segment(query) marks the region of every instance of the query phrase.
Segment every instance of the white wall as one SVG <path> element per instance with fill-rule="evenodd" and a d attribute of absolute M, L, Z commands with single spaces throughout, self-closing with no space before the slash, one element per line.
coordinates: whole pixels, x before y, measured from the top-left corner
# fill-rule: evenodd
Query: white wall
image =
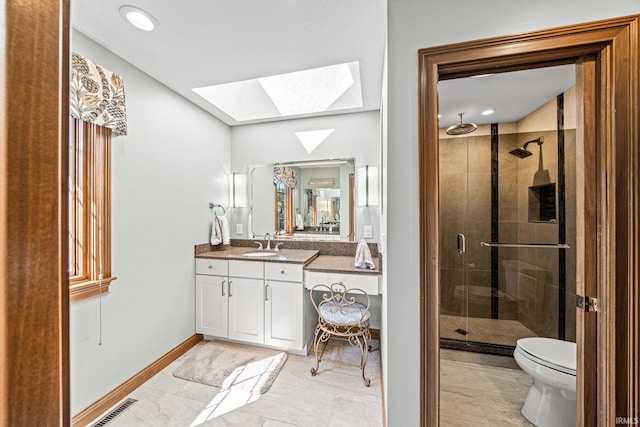
<path fill-rule="evenodd" d="M 251 190 L 248 194 L 252 201 L 246 205 L 248 206 L 254 205 L 251 231 L 253 234 L 263 236 L 268 232 L 272 237 L 274 234 L 275 215 L 274 203 L 273 166 L 271 163 L 269 166 L 252 168 L 249 179 Z M 247 213 L 249 209 L 236 209 L 232 215 L 231 232 L 235 238 L 242 238 L 236 232 L 235 234 L 237 221 L 233 221 L 235 214 Z M 243 231 L 245 237 L 249 231 L 247 221 L 243 223 Z"/>
<path fill-rule="evenodd" d="M 418 237 L 417 114 L 417 50 L 422 48 L 495 36 L 511 34 L 632 14 L 640 13 L 640 3 L 636 0 L 620 0 L 605 2 L 598 0 L 541 0 L 534 2 L 516 2 L 508 0 L 464 0 L 454 3 L 443 0 L 388 0 L 388 86 L 384 108 L 387 118 L 388 133 L 384 148 L 388 154 L 383 166 L 387 179 L 387 289 L 385 294 L 387 353 L 385 363 L 388 374 L 385 378 L 388 426 L 417 426 L 419 421 L 419 290 Z"/>
<path fill-rule="evenodd" d="M 231 164 L 233 172 L 247 172 L 249 165 L 279 162 L 342 158 L 355 158 L 356 166 L 372 165 L 381 166 L 380 149 L 380 129 L 379 110 L 367 112 L 327 116 L 239 126 L 232 127 Z M 370 241 L 379 243 L 380 217 L 380 207 L 355 207 L 356 240 L 363 239 L 363 227 L 370 224 L 373 228 L 373 237 Z M 294 134 L 299 131 L 323 130 L 321 129 L 336 129 L 329 137 L 309 155 Z M 231 216 L 231 229 L 234 238 L 246 238 L 248 209 L 236 209 Z M 243 223 L 244 236 L 235 236 L 235 225 L 238 221 Z"/>
<path fill-rule="evenodd" d="M 210 230 L 209 200 L 228 206 L 227 176 L 230 162 L 230 128 L 128 63 L 77 32 L 73 32 L 72 50 L 123 76 L 125 84 L 129 136 L 114 137 L 112 148 L 112 272 L 118 278 L 112 285 L 110 294 L 102 298 L 102 345 L 99 345 L 100 300 L 92 299 L 71 305 L 70 345 L 71 375 L 71 413 L 76 414 L 195 333 L 194 244 L 208 242 Z"/>

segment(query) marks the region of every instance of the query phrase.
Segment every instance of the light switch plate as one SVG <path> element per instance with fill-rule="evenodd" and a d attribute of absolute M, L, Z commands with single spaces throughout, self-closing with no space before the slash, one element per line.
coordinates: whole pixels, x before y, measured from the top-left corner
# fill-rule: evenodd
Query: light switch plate
<path fill-rule="evenodd" d="M 236 225 L 236 234 L 238 235 L 242 235 L 243 233 L 243 224 L 241 223 L 237 224 Z"/>
<path fill-rule="evenodd" d="M 364 226 L 364 238 L 372 238 L 372 226 Z"/>

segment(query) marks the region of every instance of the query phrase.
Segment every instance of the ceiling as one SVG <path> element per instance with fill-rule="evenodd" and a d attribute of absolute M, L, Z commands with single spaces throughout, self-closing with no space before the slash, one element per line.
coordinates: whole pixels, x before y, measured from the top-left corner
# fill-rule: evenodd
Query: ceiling
<path fill-rule="evenodd" d="M 186 0 L 72 0 L 72 23 L 73 27 L 229 125 L 280 120 L 284 117 L 270 117 L 239 122 L 202 98 L 193 89 L 205 86 L 230 83 L 339 64 L 358 62 L 362 92 L 362 107 L 287 117 L 294 118 L 380 109 L 386 24 L 386 0 Z M 458 79 L 439 82 L 440 128 L 459 123 L 458 113 L 465 113 L 464 121 L 479 124 L 516 121 L 573 85 L 575 78 L 574 65 L 492 75 L 487 77 Z M 151 14 L 159 23 L 158 28 L 150 33 L 136 29 L 120 16 L 119 7 L 132 4 Z M 481 112 L 490 108 L 496 110 L 492 116 L 482 116 Z"/>
<path fill-rule="evenodd" d="M 186 1 L 162 0 L 72 0 L 72 23 L 73 27 L 202 108 L 230 125 L 240 124 L 194 92 L 193 88 L 239 81 L 358 61 L 361 74 L 362 107 L 293 117 L 374 110 L 380 109 L 386 22 L 386 0 L 192 0 Z M 159 25 L 152 33 L 138 30 L 125 21 L 118 12 L 121 5 L 133 5 L 146 11 L 158 21 Z M 242 124 L 260 121 L 283 120 L 279 117 L 242 122 Z"/>
<path fill-rule="evenodd" d="M 464 113 L 463 119 L 464 123 L 486 124 L 515 122 L 526 116 L 575 84 L 575 64 L 510 72 L 506 73 L 440 81 L 438 85 L 439 111 L 440 115 L 439 128 L 445 128 L 460 123 L 459 113 Z M 495 110 L 494 114 L 483 116 L 482 112 L 491 109 Z"/>

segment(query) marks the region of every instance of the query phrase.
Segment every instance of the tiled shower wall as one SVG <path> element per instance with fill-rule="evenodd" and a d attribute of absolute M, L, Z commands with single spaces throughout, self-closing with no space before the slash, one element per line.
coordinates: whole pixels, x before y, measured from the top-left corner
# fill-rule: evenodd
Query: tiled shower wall
<path fill-rule="evenodd" d="M 450 137 L 442 132 L 440 144 L 440 237 L 441 313 L 464 316 L 467 311 L 470 317 L 491 318 L 491 266 L 490 249 L 481 247 L 480 241 L 491 241 L 491 137 L 487 126 L 480 126 L 478 131 L 466 136 Z M 556 123 L 556 98 L 519 122 L 499 125 L 498 161 L 499 208 L 498 213 L 499 242 L 559 243 L 559 224 L 550 222 L 542 223 L 529 221 L 529 186 L 556 183 L 556 219 L 560 206 L 558 196 L 558 137 Z M 500 248 L 499 253 L 499 318 L 519 321 L 539 336 L 557 337 L 559 312 L 559 264 L 558 249 Z M 565 92 L 565 194 L 566 242 L 571 246 L 566 255 L 566 339 L 575 341 L 575 254 L 576 216 L 575 171 L 576 167 L 575 100 L 574 89 Z M 534 154 L 521 160 L 508 152 L 541 135 L 545 142 L 539 146 L 534 143 L 527 147 Z M 457 233 L 465 233 L 467 250 L 466 271 L 462 256 L 457 253 Z M 469 286 L 469 301 L 466 307 L 462 291 L 465 278 Z"/>

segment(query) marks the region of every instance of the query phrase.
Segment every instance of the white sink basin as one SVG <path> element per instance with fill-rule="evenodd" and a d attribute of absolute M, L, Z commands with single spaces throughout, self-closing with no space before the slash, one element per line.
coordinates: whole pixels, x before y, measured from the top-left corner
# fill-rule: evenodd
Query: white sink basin
<path fill-rule="evenodd" d="M 242 256 L 249 257 L 269 257 L 277 255 L 277 252 L 261 251 L 253 251 L 255 252 L 251 252 L 243 253 Z"/>

